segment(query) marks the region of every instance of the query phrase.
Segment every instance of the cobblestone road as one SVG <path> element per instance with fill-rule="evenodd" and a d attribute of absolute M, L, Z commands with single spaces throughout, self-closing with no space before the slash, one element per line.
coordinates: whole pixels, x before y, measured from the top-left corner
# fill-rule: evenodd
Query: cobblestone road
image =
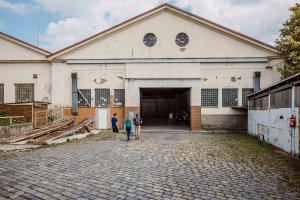
<path fill-rule="evenodd" d="M 293 159 L 277 150 L 245 134 L 223 134 L 157 133 L 143 134 L 143 140 L 126 142 L 124 136 L 119 141 L 88 141 L 63 145 L 24 152 L 0 153 L 0 199 L 300 199 L 300 161 Z"/>

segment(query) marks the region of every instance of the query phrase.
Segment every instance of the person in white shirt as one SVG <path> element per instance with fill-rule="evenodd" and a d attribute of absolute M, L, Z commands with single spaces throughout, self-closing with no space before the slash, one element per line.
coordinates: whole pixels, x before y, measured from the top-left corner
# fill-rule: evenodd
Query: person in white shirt
<path fill-rule="evenodd" d="M 173 121 L 173 113 L 171 111 L 169 114 L 169 118 L 168 125 L 172 125 Z"/>

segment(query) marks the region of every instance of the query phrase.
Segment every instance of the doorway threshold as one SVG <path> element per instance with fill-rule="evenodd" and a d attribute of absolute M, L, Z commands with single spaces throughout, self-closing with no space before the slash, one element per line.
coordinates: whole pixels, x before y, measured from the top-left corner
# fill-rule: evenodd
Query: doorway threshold
<path fill-rule="evenodd" d="M 189 132 L 192 130 L 189 127 L 180 125 L 144 125 L 146 126 L 142 126 L 142 131 L 145 132 L 158 132 L 156 131 L 165 132 Z"/>

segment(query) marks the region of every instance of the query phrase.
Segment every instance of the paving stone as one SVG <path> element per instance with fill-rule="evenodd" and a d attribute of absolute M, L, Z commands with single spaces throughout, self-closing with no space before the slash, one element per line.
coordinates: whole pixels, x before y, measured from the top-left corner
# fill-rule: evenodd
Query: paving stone
<path fill-rule="evenodd" d="M 126 142 L 124 135 L 120 135 L 118 141 L 85 141 L 24 152 L 0 152 L 0 199 L 80 199 L 193 199 L 300 199 L 300 161 L 285 155 L 268 145 L 246 134 L 236 133 L 178 133 L 174 132 L 154 133 L 142 133 L 143 140 Z"/>

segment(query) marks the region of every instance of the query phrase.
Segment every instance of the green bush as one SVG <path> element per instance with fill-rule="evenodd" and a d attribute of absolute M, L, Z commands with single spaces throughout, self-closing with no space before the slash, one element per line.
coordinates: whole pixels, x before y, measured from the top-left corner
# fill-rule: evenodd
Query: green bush
<path fill-rule="evenodd" d="M 0 117 L 4 117 L 6 114 L 4 110 L 0 110 Z"/>

